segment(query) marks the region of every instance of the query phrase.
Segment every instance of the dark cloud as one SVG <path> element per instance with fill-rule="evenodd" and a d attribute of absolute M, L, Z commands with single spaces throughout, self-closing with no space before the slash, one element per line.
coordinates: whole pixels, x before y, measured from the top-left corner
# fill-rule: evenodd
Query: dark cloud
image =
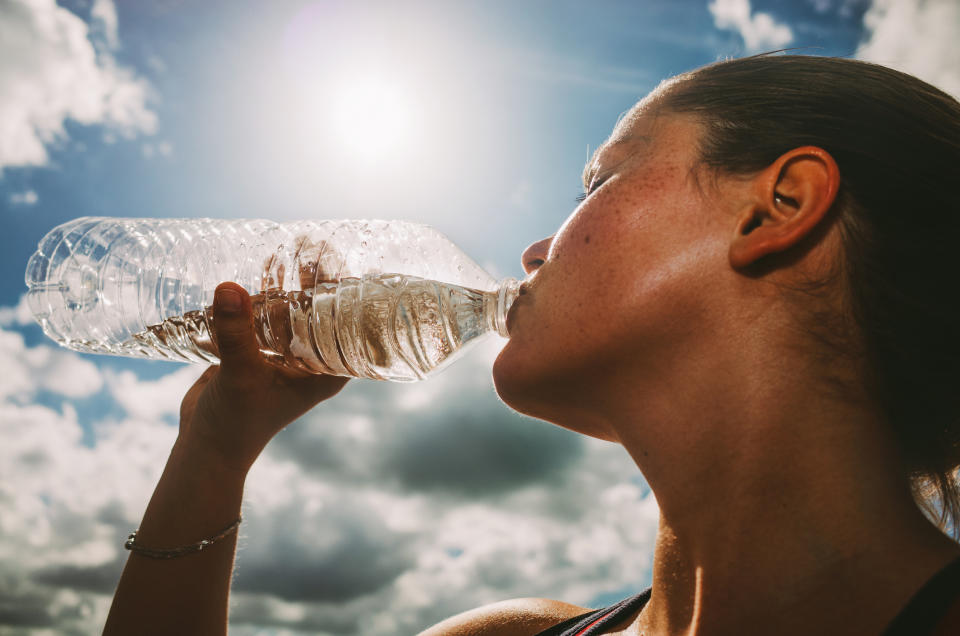
<path fill-rule="evenodd" d="M 343 601 L 375 592 L 390 583 L 412 564 L 409 560 L 392 554 L 378 546 L 371 545 L 361 538 L 354 538 L 337 545 L 336 551 L 323 558 L 309 558 L 293 553 L 287 558 L 280 557 L 269 563 L 261 561 L 238 566 L 235 589 L 250 592 L 264 592 L 287 600 L 324 601 Z"/>
<path fill-rule="evenodd" d="M 328 634 L 363 634 L 359 620 L 365 613 L 369 614 L 373 608 L 367 608 L 366 612 L 358 608 L 342 604 L 330 604 L 300 603 L 299 608 L 303 611 L 297 612 L 298 616 L 284 618 L 276 615 L 270 597 L 263 595 L 249 595 L 241 593 L 232 595 L 230 619 L 230 634 L 238 632 L 241 627 L 253 626 L 253 634 L 263 633 L 264 628 L 283 628 L 301 634 L 313 636 L 319 633 Z"/>
<path fill-rule="evenodd" d="M 9 597 L 0 593 L 0 626 L 19 627 L 48 627 L 55 624 L 54 618 L 48 613 L 47 604 L 49 599 L 37 596 L 29 597 Z"/>
<path fill-rule="evenodd" d="M 621 448 L 580 437 L 551 425 L 514 414 L 497 400 L 489 379 L 490 357 L 468 359 L 437 378 L 411 385 L 355 381 L 336 399 L 322 405 L 280 434 L 248 478 L 234 587 L 231 634 L 250 636 L 275 629 L 293 634 L 413 634 L 455 613 L 505 598 L 534 595 L 583 602 L 599 591 L 627 584 L 649 565 L 632 547 L 648 547 L 654 520 L 626 515 L 638 507 L 636 488 L 607 492 L 612 484 L 621 484 L 637 471 Z M 12 547 L 0 564 L 0 633 L 25 634 L 48 626 L 58 634 L 88 634 L 100 631 L 127 553 L 117 549 L 138 521 L 174 437 L 156 409 L 123 421 L 97 421 L 96 445 L 85 447 L 72 413 L 32 407 L 19 410 L 29 422 L 5 432 L 0 455 L 18 478 L 15 490 L 0 492 L 0 512 L 19 520 L 3 543 Z M 119 552 L 112 563 L 94 566 L 77 564 L 78 546 L 100 553 Z M 156 390 L 157 383 L 131 379 L 134 393 Z M 604 502 L 614 502 L 619 516 L 607 515 Z"/>
<path fill-rule="evenodd" d="M 417 490 L 439 490 L 474 496 L 501 492 L 549 479 L 570 468 L 583 454 L 582 440 L 572 434 L 549 425 L 512 415 L 502 409 L 454 410 L 438 415 L 397 424 L 391 444 L 382 446 L 382 474 L 395 476 L 406 488 Z"/>
<path fill-rule="evenodd" d="M 558 427 L 515 414 L 496 398 L 486 365 L 468 363 L 428 382 L 428 387 L 362 382 L 352 383 L 342 395 L 296 422 L 271 443 L 270 453 L 297 461 L 303 468 L 335 483 L 371 483 L 405 492 L 427 491 L 469 497 L 484 497 L 556 478 L 576 464 L 583 454 L 583 438 Z M 425 404 L 416 408 L 405 408 L 402 390 L 428 392 Z M 360 419 L 370 432 L 367 437 L 352 435 L 350 422 Z"/>
<path fill-rule="evenodd" d="M 32 573 L 31 580 L 36 583 L 58 588 L 67 588 L 105 594 L 112 594 L 119 580 L 124 564 L 123 559 L 96 566 L 87 567 L 72 565 L 48 567 Z"/>
<path fill-rule="evenodd" d="M 18 579 L 0 570 L 0 616 L 0 634 L 14 636 L 20 634 L 55 633 L 59 636 L 85 636 L 91 632 L 89 621 L 96 611 L 96 595 L 81 593 L 70 593 L 69 598 L 65 598 L 61 588 L 33 584 L 26 578 Z"/>
<path fill-rule="evenodd" d="M 262 542 L 238 553 L 235 589 L 248 592 L 264 592 L 287 600 L 330 601 L 340 602 L 374 593 L 392 582 L 395 578 L 415 564 L 409 536 L 390 530 L 374 512 L 346 500 L 327 503 L 317 514 L 305 514 L 301 502 L 270 514 L 269 518 L 252 518 L 249 530 Z"/>

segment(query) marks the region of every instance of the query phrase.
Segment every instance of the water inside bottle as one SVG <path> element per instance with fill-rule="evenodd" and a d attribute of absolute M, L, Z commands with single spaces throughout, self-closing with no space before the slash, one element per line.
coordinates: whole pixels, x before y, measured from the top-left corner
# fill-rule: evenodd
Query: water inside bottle
<path fill-rule="evenodd" d="M 456 285 L 399 274 L 381 274 L 362 278 L 345 278 L 337 282 L 318 283 L 313 290 L 285 291 L 281 289 L 270 289 L 252 296 L 255 331 L 261 351 L 268 361 L 285 367 L 318 373 L 399 381 L 413 381 L 446 364 L 474 338 L 496 328 L 497 292 L 485 292 Z M 121 345 L 118 353 L 199 362 L 215 362 L 219 360 L 216 342 L 209 329 L 213 322 L 212 310 L 208 307 L 170 318 L 135 335 Z"/>

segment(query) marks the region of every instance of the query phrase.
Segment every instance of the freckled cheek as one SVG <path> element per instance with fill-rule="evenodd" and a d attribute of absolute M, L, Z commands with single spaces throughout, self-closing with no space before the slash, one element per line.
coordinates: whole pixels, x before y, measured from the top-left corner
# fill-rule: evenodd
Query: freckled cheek
<path fill-rule="evenodd" d="M 651 192 L 664 192 L 671 188 L 676 187 L 676 180 L 678 173 L 678 167 L 671 163 L 667 163 L 643 173 L 640 187 Z"/>
<path fill-rule="evenodd" d="M 553 243 L 551 256 L 557 258 L 563 257 L 570 258 L 575 254 L 578 259 L 585 254 L 594 254 L 600 250 L 608 250 L 617 248 L 631 217 L 630 210 L 622 205 L 623 201 L 613 201 L 608 197 L 599 200 L 591 208 L 583 210 L 583 214 L 573 218 L 560 229 Z"/>

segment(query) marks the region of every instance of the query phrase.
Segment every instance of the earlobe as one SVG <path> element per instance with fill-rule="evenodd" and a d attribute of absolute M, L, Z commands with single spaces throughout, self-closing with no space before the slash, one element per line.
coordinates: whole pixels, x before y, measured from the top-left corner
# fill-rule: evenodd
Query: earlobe
<path fill-rule="evenodd" d="M 735 234 L 730 244 L 729 255 L 730 265 L 737 269 L 748 267 L 768 255 L 788 250 L 799 243 L 821 223 L 834 203 L 839 185 L 839 170 L 832 156 L 820 147 L 807 146 L 794 149 L 786 153 L 752 179 L 749 201 L 743 206 L 737 218 Z"/>

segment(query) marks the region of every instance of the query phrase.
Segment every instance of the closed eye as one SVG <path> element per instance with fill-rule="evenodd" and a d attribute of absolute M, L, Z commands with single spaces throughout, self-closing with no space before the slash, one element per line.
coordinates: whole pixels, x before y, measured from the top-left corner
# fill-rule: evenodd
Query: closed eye
<path fill-rule="evenodd" d="M 575 199 L 578 203 L 582 202 L 602 186 L 605 181 L 609 178 L 609 176 L 602 179 L 594 178 L 589 187 L 588 190 L 576 196 Z"/>

